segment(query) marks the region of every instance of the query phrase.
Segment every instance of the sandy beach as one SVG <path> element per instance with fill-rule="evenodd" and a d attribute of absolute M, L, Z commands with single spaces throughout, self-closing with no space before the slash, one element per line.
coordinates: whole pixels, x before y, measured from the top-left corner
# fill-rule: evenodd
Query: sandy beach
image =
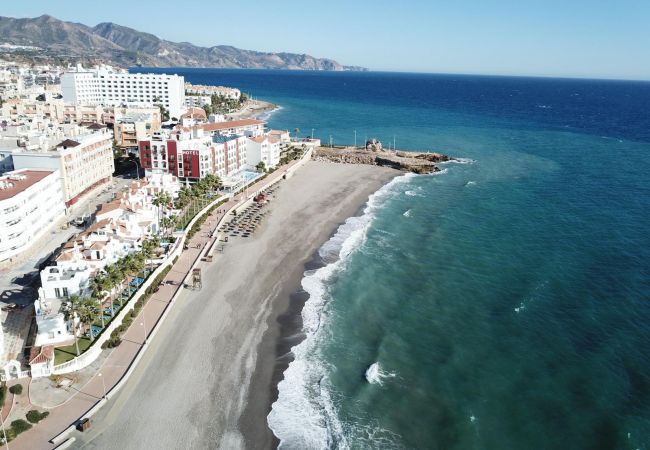
<path fill-rule="evenodd" d="M 279 107 L 272 103 L 261 100 L 249 100 L 245 108 L 237 112 L 228 115 L 229 120 L 239 120 L 244 119 L 257 118 L 262 115 L 269 112 L 274 110 Z"/>
<path fill-rule="evenodd" d="M 223 254 L 217 254 L 214 262 L 204 269 L 203 289 L 199 291 L 186 291 L 179 300 L 126 387 L 95 417 L 93 428 L 76 443 L 75 447 L 111 449 L 167 448 L 189 448 L 260 449 L 273 448 L 276 442 L 265 421 L 275 394 L 275 385 L 287 360 L 281 330 L 297 326 L 301 306 L 300 281 L 305 268 L 316 251 L 345 219 L 358 213 L 370 194 L 401 172 L 390 169 L 370 166 L 309 162 L 287 181 L 282 181 L 270 206 L 270 213 L 253 238 L 231 238 Z"/>

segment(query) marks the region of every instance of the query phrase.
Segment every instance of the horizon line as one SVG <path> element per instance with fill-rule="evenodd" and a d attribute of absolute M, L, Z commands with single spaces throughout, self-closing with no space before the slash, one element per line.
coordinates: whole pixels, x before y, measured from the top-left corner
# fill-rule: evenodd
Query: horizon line
<path fill-rule="evenodd" d="M 521 74 L 476 73 L 448 72 L 410 71 L 380 69 L 352 70 L 341 70 L 343 71 L 327 70 L 292 69 L 272 68 L 244 68 L 222 67 L 205 67 L 171 66 L 160 67 L 152 66 L 130 66 L 126 70 L 149 69 L 161 70 L 170 69 L 197 70 L 219 70 L 242 71 L 246 70 L 253 71 L 267 71 L 301 73 L 330 73 L 334 74 L 349 73 L 376 73 L 399 74 L 436 75 L 462 76 L 466 77 L 473 76 L 485 77 L 550 79 L 569 80 L 600 81 L 611 81 L 634 82 L 650 83 L 650 77 L 646 79 L 636 78 L 618 78 L 614 76 L 592 76 L 570 75 L 543 75 Z"/>

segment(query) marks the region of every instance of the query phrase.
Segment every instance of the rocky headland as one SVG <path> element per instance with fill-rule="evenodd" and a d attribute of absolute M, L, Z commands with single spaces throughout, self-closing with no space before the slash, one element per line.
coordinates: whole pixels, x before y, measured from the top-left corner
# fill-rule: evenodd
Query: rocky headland
<path fill-rule="evenodd" d="M 391 151 L 381 150 L 375 151 L 371 150 L 357 149 L 349 147 L 343 148 L 318 147 L 314 152 L 312 159 L 318 161 L 326 161 L 349 164 L 358 164 L 373 165 L 389 167 L 404 171 L 422 174 L 439 172 L 441 170 L 435 163 L 446 162 L 455 159 L 444 154 L 432 152 Z"/>

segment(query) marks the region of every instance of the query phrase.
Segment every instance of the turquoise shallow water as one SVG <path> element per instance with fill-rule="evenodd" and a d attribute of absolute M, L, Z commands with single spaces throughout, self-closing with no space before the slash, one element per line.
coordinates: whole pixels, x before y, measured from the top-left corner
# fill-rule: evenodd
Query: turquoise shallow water
<path fill-rule="evenodd" d="M 286 448 L 576 449 L 650 449 L 650 275 L 650 185 L 648 181 L 650 141 L 650 83 L 386 74 L 300 74 L 288 72 L 185 71 L 191 81 L 233 84 L 284 106 L 269 118 L 271 126 L 314 132 L 323 139 L 351 143 L 356 128 L 359 142 L 367 135 L 389 142 L 394 135 L 400 148 L 439 150 L 468 159 L 462 164 L 445 164 L 443 174 L 401 177 L 372 197 L 363 215 L 350 219 L 320 251 L 326 266 L 307 273 L 302 285 L 310 295 L 303 314 L 307 339 L 293 350 L 296 358 L 287 370 L 268 422 Z"/>

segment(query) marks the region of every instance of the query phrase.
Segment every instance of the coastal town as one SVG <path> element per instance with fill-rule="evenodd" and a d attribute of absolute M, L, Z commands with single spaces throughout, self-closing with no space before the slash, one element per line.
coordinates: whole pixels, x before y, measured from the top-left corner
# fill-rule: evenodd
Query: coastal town
<path fill-rule="evenodd" d="M 94 417 L 111 397 L 117 395 L 135 371 L 150 342 L 179 298 L 201 298 L 203 285 L 214 295 L 215 268 L 227 269 L 251 257 L 247 269 L 218 283 L 222 289 L 231 282 L 246 284 L 266 271 L 255 269 L 258 260 L 285 259 L 284 251 L 262 257 L 269 247 L 292 238 L 279 236 L 293 228 L 292 239 L 307 232 L 302 240 L 294 240 L 304 260 L 339 222 L 350 216 L 377 189 L 400 171 L 431 173 L 441 170 L 435 164 L 451 159 L 440 153 L 387 151 L 375 138 L 360 146 L 324 146 L 313 136 L 299 137 L 299 131 L 271 129 L 258 116 L 273 111 L 276 105 L 252 99 L 235 87 L 192 85 L 181 76 L 156 73 L 136 73 L 110 66 L 28 66 L 5 62 L 0 69 L 0 266 L 1 304 L 0 367 L 1 443 L 26 448 L 65 448 L 88 434 Z M 240 328 L 251 317 L 281 313 L 282 300 L 262 308 L 254 302 L 240 311 L 251 316 L 229 321 L 228 327 Z M 339 213 L 330 215 L 325 208 L 311 211 L 310 220 L 329 227 L 305 228 L 303 218 L 291 228 L 292 215 L 318 208 L 312 199 L 330 202 Z M 279 196 L 278 187 L 311 159 L 311 165 L 301 170 L 293 188 L 283 188 L 284 196 Z M 274 273 L 295 285 L 300 263 L 287 273 Z M 253 341 L 243 335 L 236 348 L 253 352 Z M 262 342 L 263 323 L 255 324 L 255 342 Z M 257 299 L 268 295 L 268 288 L 260 285 Z M 271 399 L 265 396 L 260 411 L 266 411 Z M 203 304 L 211 308 L 219 304 L 213 297 Z M 280 210 L 274 220 L 269 218 L 271 210 Z"/>
<path fill-rule="evenodd" d="M 177 75 L 134 73 L 108 66 L 82 67 L 29 66 L 3 62 L 0 72 L 0 278 L 3 289 L 0 346 L 2 444 L 15 440 L 26 448 L 57 447 L 66 441 L 66 430 L 88 427 L 92 409 L 84 402 L 76 404 L 73 397 L 85 384 L 107 380 L 106 360 L 117 359 L 124 365 L 112 375 L 123 381 L 168 310 L 153 308 L 151 298 L 170 304 L 182 289 L 201 288 L 200 262 L 209 261 L 234 237 L 249 238 L 264 214 L 251 215 L 241 233 L 225 222 L 239 211 L 262 209 L 278 180 L 287 178 L 321 144 L 317 139 L 292 137 L 288 130 L 271 130 L 255 115 L 273 109 L 274 105 L 252 100 L 233 87 L 193 85 Z M 133 331 L 144 337 L 136 350 L 125 341 Z M 108 391 L 94 402 L 100 407 Z"/>

